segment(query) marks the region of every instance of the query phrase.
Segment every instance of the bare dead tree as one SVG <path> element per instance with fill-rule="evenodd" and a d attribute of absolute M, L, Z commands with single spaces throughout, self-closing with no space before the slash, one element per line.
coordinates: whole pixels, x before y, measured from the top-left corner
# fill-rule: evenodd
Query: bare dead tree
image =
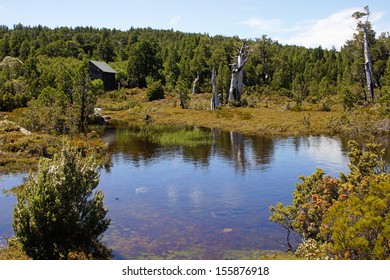
<path fill-rule="evenodd" d="M 243 68 L 249 56 L 249 47 L 246 42 L 247 41 L 243 40 L 241 48 L 237 49 L 236 62 L 231 65 L 232 67 L 232 72 L 231 83 L 229 91 L 229 102 L 234 101 L 240 101 L 243 90 Z"/>
<path fill-rule="evenodd" d="M 197 76 L 194 81 L 193 84 L 192 90 L 192 94 L 195 94 L 196 92 L 196 85 L 200 77 L 199 76 L 199 71 L 197 71 Z"/>
<path fill-rule="evenodd" d="M 358 19 L 357 30 L 358 30 L 363 32 L 364 48 L 364 54 L 365 62 L 364 64 L 367 84 L 368 92 L 368 98 L 370 102 L 374 100 L 374 88 L 373 73 L 368 41 L 368 31 L 369 23 L 368 19 L 370 14 L 369 8 L 370 7 L 366 6 L 364 8 L 365 12 L 364 13 L 360 12 L 356 12 L 351 16 L 354 17 L 357 21 Z M 364 17 L 366 17 L 366 19 L 364 23 L 360 19 Z"/>
<path fill-rule="evenodd" d="M 211 100 L 211 110 L 217 109 L 220 105 L 220 99 L 218 95 L 216 83 L 216 71 L 213 67 L 212 74 L 212 79 L 211 77 L 212 82 L 213 92 L 213 96 Z"/>

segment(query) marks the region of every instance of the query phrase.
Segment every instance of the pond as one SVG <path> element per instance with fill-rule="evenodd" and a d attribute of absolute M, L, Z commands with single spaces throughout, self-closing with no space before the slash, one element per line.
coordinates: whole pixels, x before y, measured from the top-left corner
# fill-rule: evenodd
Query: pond
<path fill-rule="evenodd" d="M 115 258 L 122 259 L 151 258 L 185 258 L 206 259 L 247 258 L 254 250 L 285 250 L 285 233 L 283 229 L 268 220 L 270 214 L 269 207 L 279 201 L 289 204 L 292 200 L 292 194 L 298 176 L 311 174 L 317 167 L 321 167 L 329 174 L 336 176 L 339 172 L 348 170 L 347 143 L 336 137 L 311 137 L 271 138 L 255 136 L 250 137 L 231 132 L 225 132 L 214 130 L 209 131 L 211 142 L 187 145 L 185 140 L 181 145 L 171 144 L 161 145 L 148 139 L 130 136 L 135 134 L 127 128 L 116 128 L 105 132 L 103 137 L 113 153 L 111 171 L 102 173 L 100 186 L 105 193 L 105 202 L 109 207 L 109 213 L 112 223 L 104 238 L 108 246 L 114 249 Z"/>
<path fill-rule="evenodd" d="M 180 130 L 168 129 L 168 133 L 162 132 L 166 128 L 152 129 L 125 127 L 116 127 L 106 127 L 102 135 L 112 153 L 112 166 L 106 170 L 102 170 L 99 188 L 105 192 L 105 205 L 109 207 L 108 215 L 111 219 L 111 225 L 104 235 L 103 240 L 112 251 L 115 259 L 165 258 L 188 259 L 225 259 L 248 258 L 260 250 L 286 250 L 285 233 L 282 228 L 268 220 L 270 214 L 269 207 L 280 201 L 290 205 L 297 177 L 309 175 L 318 167 L 324 169 L 327 174 L 334 176 L 348 171 L 347 140 L 336 137 L 315 136 L 303 137 L 273 138 L 258 136 L 244 136 L 238 133 L 197 128 L 193 129 L 185 128 Z M 5 244 L 5 237 L 12 235 L 12 207 L 16 200 L 13 196 L 7 196 L 3 192 L 0 196 L 0 246 Z M 22 182 L 23 175 L 0 175 L 0 189 L 7 189 Z"/>

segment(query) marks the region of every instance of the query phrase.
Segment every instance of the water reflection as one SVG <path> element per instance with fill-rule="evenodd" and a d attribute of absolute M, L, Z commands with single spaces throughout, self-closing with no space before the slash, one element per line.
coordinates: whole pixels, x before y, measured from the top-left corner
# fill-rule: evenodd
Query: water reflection
<path fill-rule="evenodd" d="M 113 223 L 105 236 L 106 243 L 113 248 L 117 258 L 133 259 L 138 258 L 172 258 L 211 259 L 231 257 L 238 252 L 263 249 L 284 249 L 285 234 L 282 229 L 269 221 L 269 206 L 278 202 L 291 203 L 292 195 L 298 176 L 311 174 L 317 166 L 323 168 L 328 174 L 337 175 L 341 171 L 346 171 L 348 160 L 345 147 L 340 139 L 325 137 L 299 137 L 283 138 L 249 137 L 233 132 L 225 132 L 214 129 L 209 131 L 212 140 L 209 144 L 170 146 L 157 145 L 138 137 L 132 137 L 133 132 L 127 128 L 122 132 L 117 130 L 107 131 L 104 139 L 109 139 L 108 144 L 114 153 L 114 163 L 111 173 L 102 174 L 100 185 L 106 194 L 106 200 Z"/>
<path fill-rule="evenodd" d="M 323 168 L 328 175 L 337 176 L 339 172 L 347 172 L 348 155 L 347 140 L 336 137 L 301 137 L 275 138 L 255 136 L 249 137 L 233 132 L 225 132 L 214 129 L 205 131 L 210 137 L 209 141 L 184 145 L 162 145 L 141 137 L 137 134 L 139 127 L 107 127 L 102 137 L 112 152 L 112 169 L 102 172 L 99 187 L 105 194 L 105 203 L 109 208 L 108 216 L 113 220 L 103 239 L 113 251 L 116 259 L 160 258 L 197 259 L 249 258 L 241 252 L 251 252 L 262 249 L 284 249 L 285 232 L 280 227 L 269 221 L 269 206 L 281 201 L 285 204 L 290 204 L 298 176 L 311 174 L 318 167 Z M 4 237 L 12 235 L 12 208 L 16 198 L 0 195 L 0 245 L 5 242 Z M 0 176 L 0 188 L 9 188 L 22 182 L 22 177 L 13 176 Z"/>
<path fill-rule="evenodd" d="M 208 130 L 212 139 L 211 144 L 205 144 L 184 146 L 165 146 L 150 142 L 147 138 L 135 137 L 140 128 L 136 127 L 116 128 L 112 127 L 107 129 L 103 137 L 108 144 L 111 151 L 120 152 L 131 160 L 136 166 L 141 164 L 141 162 L 145 163 L 152 162 L 154 159 L 179 153 L 184 157 L 185 161 L 191 162 L 197 166 L 209 166 L 211 158 L 215 156 L 222 157 L 233 164 L 236 171 L 244 173 L 246 169 L 250 168 L 266 169 L 272 159 L 274 139 L 265 137 L 255 137 L 251 138 L 242 136 L 239 132 L 225 132 L 215 129 Z"/>
<path fill-rule="evenodd" d="M 16 197 L 10 194 L 5 193 L 5 191 L 15 186 L 17 186 L 23 183 L 24 174 L 10 174 L 8 175 L 0 174 L 0 247 L 6 246 L 6 238 L 13 236 L 12 223 L 12 214 L 13 206 L 16 202 Z"/>

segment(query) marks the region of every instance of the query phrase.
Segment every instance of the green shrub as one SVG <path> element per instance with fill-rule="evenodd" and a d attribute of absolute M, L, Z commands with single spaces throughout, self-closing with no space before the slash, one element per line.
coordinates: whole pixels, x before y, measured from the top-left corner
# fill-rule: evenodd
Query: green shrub
<path fill-rule="evenodd" d="M 147 97 L 149 101 L 157 100 L 165 98 L 164 97 L 164 92 L 161 81 L 155 81 L 151 78 L 147 78 Z"/>
<path fill-rule="evenodd" d="M 377 183 L 371 184 L 370 189 L 368 194 L 364 195 L 363 199 L 356 194 L 351 195 L 348 199 L 336 202 L 329 210 L 324 219 L 321 233 L 326 239 L 331 241 L 330 246 L 333 255 L 339 259 L 390 259 L 390 214 L 389 210 L 390 200 L 390 176 Z"/>
<path fill-rule="evenodd" d="M 92 157 L 83 158 L 81 154 L 74 148 L 72 148 L 66 143 L 60 154 L 56 154 L 53 160 L 45 159 L 40 160 L 37 174 L 31 174 L 25 184 L 25 189 L 18 194 L 18 200 L 14 210 L 13 229 L 22 246 L 23 251 L 30 257 L 34 259 L 65 259 L 78 257 L 92 259 L 104 259 L 110 256 L 109 252 L 99 239 L 110 224 L 110 220 L 105 218 L 108 209 L 103 206 L 103 193 L 95 190 L 99 182 L 99 173 Z"/>
<path fill-rule="evenodd" d="M 91 85 L 93 94 L 96 95 L 100 95 L 104 93 L 104 84 L 102 80 L 100 79 L 96 79 L 92 81 L 91 80 Z"/>
<path fill-rule="evenodd" d="M 344 87 L 341 92 L 341 98 L 344 109 L 344 110 L 348 110 L 352 109 L 355 105 L 357 101 L 357 99 L 353 92 L 348 88 L 346 87 Z"/>
<path fill-rule="evenodd" d="M 296 188 L 293 194 L 293 204 L 285 206 L 280 202 L 270 208 L 271 213 L 270 220 L 277 223 L 285 229 L 287 234 L 287 243 L 291 249 L 289 238 L 292 232 L 298 233 L 302 238 L 303 243 L 296 252 L 299 256 L 310 259 L 325 258 L 348 259 L 390 259 L 390 214 L 389 210 L 390 200 L 390 178 L 386 168 L 386 163 L 383 158 L 384 152 L 380 145 L 373 143 L 372 137 L 363 149 L 354 141 L 350 141 L 350 174 L 341 173 L 339 179 L 328 176 L 324 176 L 324 172 L 320 169 L 308 177 L 300 177 L 302 182 L 296 184 Z"/>

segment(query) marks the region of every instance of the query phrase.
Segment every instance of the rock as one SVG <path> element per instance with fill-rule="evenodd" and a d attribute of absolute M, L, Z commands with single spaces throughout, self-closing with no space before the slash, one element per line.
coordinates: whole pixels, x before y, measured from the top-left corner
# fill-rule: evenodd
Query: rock
<path fill-rule="evenodd" d="M 27 135 L 31 135 L 31 132 L 22 127 L 19 128 L 19 129 L 21 133 L 24 133 L 22 134 L 29 136 Z"/>
<path fill-rule="evenodd" d="M 94 108 L 94 114 L 97 115 L 101 115 L 102 113 L 102 109 L 100 108 Z"/>

